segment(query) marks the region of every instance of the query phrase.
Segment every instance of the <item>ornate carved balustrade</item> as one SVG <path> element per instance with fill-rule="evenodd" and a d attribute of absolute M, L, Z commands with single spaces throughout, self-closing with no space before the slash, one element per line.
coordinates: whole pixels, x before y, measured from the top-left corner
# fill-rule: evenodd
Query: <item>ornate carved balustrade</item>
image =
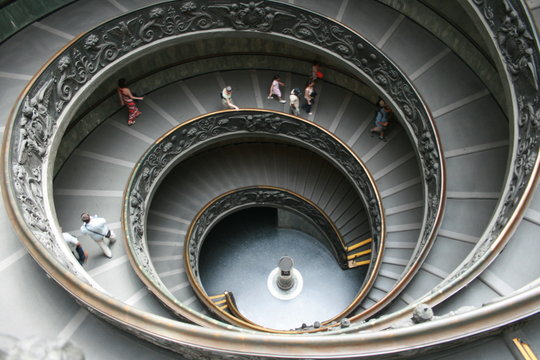
<path fill-rule="evenodd" d="M 260 206 L 286 209 L 304 218 L 317 229 L 322 236 L 325 243 L 330 249 L 342 269 L 348 269 L 346 246 L 342 237 L 332 220 L 314 203 L 308 199 L 287 189 L 270 186 L 259 186 L 255 187 L 240 188 L 221 195 L 212 201 L 199 211 L 192 222 L 184 241 L 185 261 L 194 280 L 200 281 L 199 274 L 199 255 L 205 239 L 211 229 L 226 216 L 244 208 Z M 374 246 L 380 247 L 377 241 Z"/>
<path fill-rule="evenodd" d="M 19 99 L 5 128 L 2 192 L 15 227 L 30 253 L 48 273 L 93 313 L 142 338 L 190 357 L 221 359 L 223 351 L 245 358 L 272 356 L 303 357 L 372 355 L 431 346 L 485 332 L 537 312 L 540 305 L 540 289 L 536 287 L 468 313 L 402 330 L 390 330 L 383 336 L 376 332 L 340 336 L 338 349 L 335 337 L 309 336 L 299 337 L 262 335 L 209 321 L 209 325 L 219 329 L 206 329 L 152 315 L 123 304 L 100 291 L 73 259 L 62 243 L 53 208 L 51 174 L 56 150 L 66 127 L 85 91 L 92 90 L 101 75 L 120 65 L 127 58 L 166 40 L 201 31 L 244 31 L 278 37 L 318 48 L 343 61 L 343 66 L 376 88 L 392 104 L 417 148 L 425 182 L 425 215 L 420 244 L 414 256 L 414 265 L 421 262 L 437 229 L 444 196 L 444 170 L 436 133 L 423 103 L 402 73 L 376 48 L 356 33 L 326 18 L 284 3 L 211 1 L 167 2 L 124 15 L 78 37 L 49 62 L 31 82 Z M 484 22 L 486 37 L 491 37 L 500 57 L 497 61 L 506 76 L 507 94 L 512 99 L 513 115 L 510 119 L 513 135 L 508 177 L 500 202 L 491 222 L 473 252 L 455 272 L 436 289 L 421 300 L 436 303 L 459 289 L 480 273 L 503 248 L 523 213 L 537 181 L 539 168 L 538 153 L 540 118 L 538 90 L 539 48 L 537 35 L 523 0 L 469 0 L 459 2 L 478 14 L 478 22 Z M 363 325 L 353 325 L 346 331 L 357 331 L 384 325 L 386 318 Z"/>
<path fill-rule="evenodd" d="M 225 0 L 173 1 L 129 13 L 106 23 L 74 40 L 50 62 L 33 80 L 20 99 L 6 128 L 6 152 L 4 172 L 5 179 L 15 179 L 13 183 L 5 184 L 6 192 L 18 225 L 29 241 L 38 241 L 65 268 L 82 280 L 92 282 L 72 258 L 62 242 L 56 222 L 43 221 L 48 218 L 53 219 L 51 174 L 57 148 L 63 134 L 84 93 L 96 87 L 107 72 L 117 70 L 125 60 L 151 48 L 190 34 L 243 31 L 300 43 L 304 46 L 323 51 L 339 60 L 344 68 L 375 88 L 394 108 L 417 150 L 422 175 L 425 197 L 423 225 L 419 239 L 406 271 L 393 292 L 381 300 L 374 309 L 379 309 L 391 301 L 411 279 L 428 253 L 439 225 L 444 201 L 444 166 L 437 134 L 430 115 L 414 88 L 401 71 L 376 47 L 357 33 L 348 28 L 320 15 L 281 2 L 233 2 Z"/>
<path fill-rule="evenodd" d="M 253 110 L 226 110 L 201 116 L 176 127 L 161 138 L 147 150 L 133 172 L 128 184 L 123 212 L 123 221 L 126 233 L 126 241 L 131 261 L 138 275 L 163 303 L 181 316 L 198 323 L 202 323 L 192 311 L 185 311 L 186 307 L 178 302 L 161 281 L 151 261 L 146 242 L 146 216 L 154 192 L 171 168 L 195 152 L 200 151 L 207 146 L 234 138 L 265 137 L 296 144 L 316 152 L 338 168 L 356 190 L 367 211 L 371 230 L 371 236 L 374 240 L 373 257 L 378 260 L 371 264 L 364 285 L 353 303 L 346 311 L 352 311 L 367 292 L 375 280 L 380 264 L 380 255 L 384 247 L 385 229 L 381 198 L 376 189 L 374 181 L 362 162 L 340 141 L 326 130 L 306 120 L 281 113 Z M 214 212 L 207 212 L 205 219 L 205 226 L 199 226 L 194 237 L 187 238 L 186 255 L 188 269 L 196 274 L 198 253 L 206 226 L 211 218 L 218 215 Z M 192 275 L 191 280 L 198 294 L 204 298 L 204 293 Z M 227 320 L 240 325 L 249 326 L 232 317 Z M 207 306 L 213 305 L 208 301 Z"/>
<path fill-rule="evenodd" d="M 406 317 L 420 302 L 434 306 L 451 296 L 469 283 L 482 273 L 504 248 L 511 235 L 518 225 L 538 183 L 539 177 L 540 160 L 538 156 L 540 143 L 540 97 L 539 92 L 540 64 L 539 41 L 534 24 L 531 20 L 525 2 L 517 0 L 487 1 L 483 0 L 468 0 L 469 11 L 475 13 L 479 20 L 484 26 L 489 37 L 494 39 L 492 45 L 501 56 L 496 60 L 505 83 L 511 109 L 507 112 L 513 114 L 510 120 L 511 134 L 508 173 L 500 199 L 493 217 L 474 248 L 467 257 L 451 274 L 428 293 L 400 311 L 378 320 L 363 325 L 362 328 L 383 328 L 396 319 Z M 530 291 L 531 300 L 540 301 L 537 288 Z"/>

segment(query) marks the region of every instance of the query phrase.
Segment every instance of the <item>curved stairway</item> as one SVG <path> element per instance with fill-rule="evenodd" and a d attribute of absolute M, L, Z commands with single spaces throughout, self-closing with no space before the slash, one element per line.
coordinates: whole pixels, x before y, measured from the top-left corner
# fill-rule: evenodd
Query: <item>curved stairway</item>
<path fill-rule="evenodd" d="M 265 99 L 266 87 L 254 89 L 252 83 L 265 84 L 273 71 L 237 70 L 203 75 L 169 85 L 145 96 L 141 109 L 144 113 L 133 127 L 126 126 L 124 108 L 89 135 L 64 165 L 55 179 L 55 201 L 59 222 L 64 229 L 76 233 L 81 221 L 74 215 L 84 211 L 100 214 L 119 228 L 119 220 L 123 191 L 132 167 L 149 145 L 171 127 L 198 115 L 197 110 L 213 111 L 222 108 L 215 95 L 224 84 L 231 84 L 235 90 L 234 101 L 240 106 L 249 108 L 256 107 L 264 99 L 263 106 L 283 111 L 285 106 L 274 100 Z M 348 142 L 354 152 L 363 159 L 374 176 L 383 196 L 383 206 L 390 212 L 389 223 L 398 227 L 389 233 L 389 240 L 396 238 L 401 242 L 396 251 L 389 251 L 392 259 L 397 259 L 399 272 L 403 270 L 408 261 L 419 233 L 422 211 L 422 197 L 418 170 L 413 151 L 405 133 L 396 122 L 388 132 L 388 143 L 370 137 L 369 132 L 374 114 L 374 106 L 341 88 L 328 83 L 321 83 L 316 87 L 321 99 L 313 110 L 313 121 L 324 127 L 335 128 L 352 135 Z M 201 195 L 203 200 L 194 201 L 192 197 L 182 198 L 180 204 L 187 213 L 176 217 L 183 219 L 182 227 L 172 233 L 182 234 L 195 213 L 210 199 L 228 190 L 243 186 L 244 177 L 237 176 L 219 188 L 212 179 L 220 179 L 224 174 L 218 170 L 218 176 L 212 175 L 213 168 L 208 166 L 199 172 L 190 171 L 187 179 L 201 186 L 192 192 Z M 348 196 L 343 183 L 333 188 L 324 182 L 329 172 L 316 165 L 308 158 L 302 166 L 310 170 L 311 184 L 307 185 L 297 178 L 292 190 L 311 195 L 315 192 L 324 206 L 331 206 L 327 214 L 334 217 L 336 208 L 343 209 L 343 199 Z M 364 232 L 338 216 L 335 224 L 343 227 L 344 235 L 349 241 L 362 240 L 356 237 Z M 268 169 L 249 169 L 263 162 L 253 160 L 243 165 L 243 174 L 268 174 Z M 304 77 L 292 74 L 281 74 L 295 87 L 303 83 Z M 130 267 L 122 250 L 121 270 L 128 273 Z M 96 244 L 89 243 L 90 254 L 100 254 Z M 213 164 L 225 163 L 232 167 L 235 163 L 230 158 Z M 276 185 L 274 181 L 260 179 L 262 185 Z M 107 264 L 106 259 L 98 258 L 96 265 Z M 401 186 L 404 180 L 417 186 Z M 91 275 L 95 261 L 91 259 L 89 266 Z M 73 174 L 77 174 L 78 182 L 73 181 Z M 387 265 L 383 256 L 383 270 Z M 185 299 L 192 302 L 194 298 L 190 296 Z M 167 273 L 166 278 L 172 277 L 173 273 Z M 303 185 L 308 189 L 295 189 Z M 336 113 L 330 122 L 327 118 Z M 178 119 L 171 114 L 180 114 Z M 390 266 L 397 267 L 389 260 Z"/>
<path fill-rule="evenodd" d="M 147 241 L 152 261 L 162 281 L 180 302 L 197 311 L 204 309 L 204 305 L 198 302 L 187 277 L 183 257 L 184 238 L 189 224 L 193 221 L 198 211 L 218 196 L 240 188 L 259 186 L 271 186 L 293 192 L 314 203 L 333 221 L 348 247 L 368 238 L 370 231 L 366 213 L 361 201 L 352 187 L 335 168 L 320 157 L 306 150 L 287 145 L 270 143 L 248 143 L 231 145 L 207 151 L 183 162 L 170 172 L 160 186 L 153 198 L 147 222 Z M 342 310 L 348 305 L 359 290 L 366 271 L 366 267 L 347 270 L 346 278 L 358 278 L 357 289 L 342 289 L 343 299 L 333 301 L 343 303 Z M 234 254 L 224 253 L 219 256 L 234 258 Z M 220 288 L 220 292 L 233 289 Z M 300 320 L 296 327 L 302 325 Z M 273 260 L 276 264 L 279 257 Z M 327 294 L 330 298 L 335 295 Z M 291 251 L 298 250 L 293 247 Z M 237 301 L 243 299 L 236 297 Z"/>
<path fill-rule="evenodd" d="M 468 255 L 485 227 L 495 206 L 505 173 L 508 139 L 506 119 L 487 90 L 461 60 L 431 35 L 407 18 L 375 1 L 344 1 L 330 5 L 319 0 L 301 1 L 294 3 L 334 17 L 363 34 L 380 47 L 407 73 L 426 101 L 436 120 L 448 166 L 448 198 L 445 216 L 435 245 L 418 275 L 387 311 L 391 312 L 421 296 L 444 278 Z M 118 230 L 121 197 L 130 169 L 145 148 L 176 121 L 182 121 L 203 112 L 219 109 L 215 94 L 222 86 L 216 74 L 206 76 L 214 83 L 212 92 L 206 91 L 208 83 L 197 89 L 196 79 L 190 79 L 149 95 L 143 106 L 144 113 L 134 130 L 125 126 L 125 114 L 119 113 L 95 131 L 72 155 L 55 181 L 55 198 L 59 220 L 65 231 L 77 231 L 81 207 L 106 217 Z M 335 95 L 332 85 L 324 83 L 313 119 L 335 133 L 361 156 L 377 179 L 382 192 L 389 226 L 389 236 L 381 276 L 363 307 L 367 308 L 390 289 L 406 266 L 406 252 L 412 251 L 421 217 L 421 191 L 419 174 L 405 136 L 395 127 L 388 145 L 369 138 L 367 130 L 372 116 L 368 104 Z M 17 313 L 3 312 L 2 332 L 24 337 L 35 333 L 25 325 L 31 320 L 40 333 L 52 333 L 73 339 L 87 349 L 89 358 L 106 358 L 112 354 L 121 354 L 118 358 L 134 357 L 146 353 L 153 358 L 174 358 L 149 345 L 143 345 L 87 315 L 33 263 L 19 243 L 7 220 L 3 215 L 6 241 L 1 242 L 0 279 L 12 295 L 2 299 L 2 309 L 20 309 Z M 9 108 L 32 75 L 48 58 L 74 35 L 127 10 L 151 2 L 103 1 L 75 2 L 21 31 L 1 45 L 0 64 L 1 101 L 0 124 L 4 125 Z M 534 234 L 538 232 L 538 194 L 506 249 L 484 274 L 456 296 L 440 306 L 441 312 L 463 305 L 477 305 L 498 296 L 509 294 L 538 276 L 538 266 L 524 267 L 520 257 L 526 257 L 534 245 Z M 83 244 L 92 254 L 87 270 L 108 292 L 128 303 L 165 316 L 169 316 L 146 291 L 130 270 L 119 243 L 113 250 L 115 256 L 111 262 L 94 255 L 100 253 L 91 241 Z M 247 89 L 250 79 L 230 73 L 221 75 L 236 88 Z M 248 92 L 235 94 L 236 101 L 242 106 L 261 104 Z M 260 85 L 265 107 L 280 109 L 280 105 L 264 100 L 265 86 Z M 185 84 L 199 103 L 186 98 Z M 260 81 L 263 85 L 269 77 L 254 71 Z M 33 306 L 35 298 L 41 299 L 39 311 Z M 357 108 L 367 109 L 358 117 Z M 495 351 L 480 345 L 485 351 Z M 115 152 L 108 153 L 113 144 Z M 20 61 L 11 61 L 16 55 Z"/>

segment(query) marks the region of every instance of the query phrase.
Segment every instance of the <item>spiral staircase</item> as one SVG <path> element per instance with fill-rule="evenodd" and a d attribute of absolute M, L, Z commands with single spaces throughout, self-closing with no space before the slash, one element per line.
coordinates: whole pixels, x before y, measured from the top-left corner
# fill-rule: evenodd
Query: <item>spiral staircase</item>
<path fill-rule="evenodd" d="M 532 359 L 540 353 L 539 326 L 536 314 L 540 301 L 537 260 L 540 201 L 537 191 L 538 151 L 538 38 L 527 22 L 540 17 L 540 4 L 533 1 L 459 1 L 452 5 L 435 1 L 301 0 L 236 3 L 232 1 L 173 2 L 112 0 L 66 1 L 24 15 L 24 1 L 2 3 L 0 11 L 24 22 L 0 43 L 0 124 L 4 134 L 3 235 L 0 245 L 1 333 L 21 339 L 36 336 L 70 340 L 84 351 L 87 359 L 128 358 L 386 358 L 453 359 L 457 358 Z M 190 276 L 186 238 L 201 210 L 220 196 L 244 187 L 285 188 L 321 210 L 343 238 L 345 249 L 373 237 L 364 285 L 355 303 L 335 320 L 277 332 L 223 314 L 208 304 Z M 151 187 L 145 202 L 142 242 L 137 243 L 135 194 L 146 162 L 173 131 L 188 133 L 197 118 L 256 116 L 258 111 L 321 132 L 348 151 L 368 174 L 359 186 L 339 162 L 333 162 L 322 149 L 301 144 L 288 133 L 255 136 L 248 132 L 215 142 L 180 156 Z M 325 78 L 317 83 L 317 101 L 312 116 L 288 117 L 288 106 L 267 98 L 269 79 L 278 72 L 285 83 L 284 95 L 294 87 L 302 88 L 313 60 L 323 63 Z M 79 233 L 81 211 L 102 215 L 120 236 L 111 260 L 102 256 L 97 245 Z M 116 78 L 128 77 L 131 89 L 144 95 L 143 114 L 131 128 L 114 92 Z M 379 95 L 393 106 L 396 116 L 384 142 L 369 135 Z M 61 229 L 78 236 L 91 258 L 81 269 L 58 239 Z M 57 121 L 48 144 L 33 141 L 21 120 L 40 118 Z M 36 200 L 45 202 L 43 219 L 28 210 L 28 198 L 14 195 L 23 190 L 35 193 L 36 186 L 44 186 Z M 159 22 L 176 9 L 176 15 L 195 19 L 178 33 Z M 222 111 L 219 91 L 230 84 L 241 111 Z M 127 56 L 117 58 L 107 45 L 107 26 L 115 31 Z M 410 317 L 420 303 L 432 306 L 436 317 L 420 324 Z M 69 50 L 79 42 L 96 59 L 97 69 L 79 67 L 86 59 Z M 306 25 L 296 33 L 277 33 L 272 26 L 295 19 Z M 48 145 L 45 166 L 26 161 Z M 346 51 L 366 51 L 371 43 L 375 49 L 358 63 Z M 375 203 L 370 203 L 358 188 L 372 185 Z M 57 90 L 56 104 L 41 102 Z M 227 16 L 215 21 L 205 15 L 225 12 Z M 356 49 L 348 48 L 353 35 L 359 38 Z M 383 213 L 377 231 L 377 208 Z M 10 148 L 24 148 L 14 157 Z M 375 69 L 373 63 L 381 60 L 383 67 Z M 56 109 L 57 118 L 45 109 Z"/>

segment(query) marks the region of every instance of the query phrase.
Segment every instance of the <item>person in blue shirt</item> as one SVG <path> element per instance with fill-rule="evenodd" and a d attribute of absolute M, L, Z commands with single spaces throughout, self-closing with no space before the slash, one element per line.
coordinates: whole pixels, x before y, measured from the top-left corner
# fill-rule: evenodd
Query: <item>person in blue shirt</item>
<path fill-rule="evenodd" d="M 388 141 L 384 136 L 384 132 L 388 126 L 393 114 L 391 108 L 386 104 L 384 100 L 381 99 L 378 101 L 379 109 L 376 114 L 375 119 L 375 127 L 371 129 L 371 136 L 378 134 L 380 139 L 384 141 Z"/>

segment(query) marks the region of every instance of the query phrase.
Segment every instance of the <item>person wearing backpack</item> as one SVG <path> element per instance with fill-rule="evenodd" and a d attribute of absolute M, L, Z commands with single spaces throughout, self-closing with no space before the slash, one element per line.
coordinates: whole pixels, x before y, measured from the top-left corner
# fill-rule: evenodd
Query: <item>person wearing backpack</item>
<path fill-rule="evenodd" d="M 299 116 L 300 112 L 299 97 L 302 91 L 298 88 L 296 88 L 291 91 L 289 99 L 290 101 L 290 112 L 292 115 Z"/>

